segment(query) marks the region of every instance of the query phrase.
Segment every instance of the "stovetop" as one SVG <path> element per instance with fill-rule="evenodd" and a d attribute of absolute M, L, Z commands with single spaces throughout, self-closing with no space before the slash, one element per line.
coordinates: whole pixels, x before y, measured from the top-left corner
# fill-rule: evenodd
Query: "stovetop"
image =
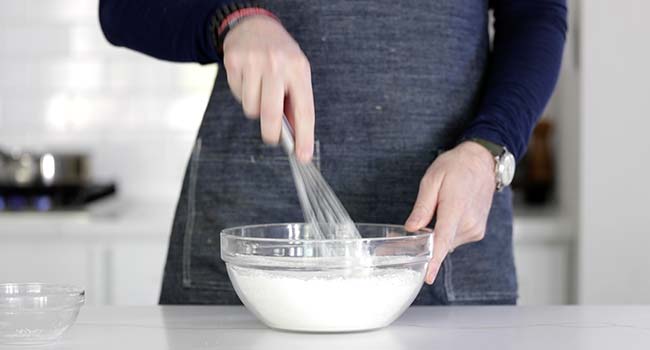
<path fill-rule="evenodd" d="M 0 212 L 36 212 L 57 211 L 80 210 L 90 203 L 106 198 L 115 194 L 117 189 L 116 183 L 91 183 L 89 184 L 61 185 L 50 186 L 42 185 L 18 186 L 14 185 L 0 184 Z"/>

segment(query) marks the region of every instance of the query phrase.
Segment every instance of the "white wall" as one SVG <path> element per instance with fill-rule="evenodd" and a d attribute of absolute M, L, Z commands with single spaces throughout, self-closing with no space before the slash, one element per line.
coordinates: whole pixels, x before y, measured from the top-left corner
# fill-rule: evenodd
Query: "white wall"
<path fill-rule="evenodd" d="M 206 104 L 216 70 L 216 65 L 203 67 L 193 64 L 177 64 L 158 61 L 132 51 L 111 47 L 102 36 L 98 21 L 98 0 L 2 0 L 0 4 L 0 147 L 28 147 L 35 149 L 81 149 L 92 153 L 95 174 L 105 178 L 119 179 L 123 196 L 140 198 L 162 198 L 173 205 L 191 143 Z"/>
<path fill-rule="evenodd" d="M 646 0 L 611 1 L 607 0 L 587 0 L 582 2 L 581 56 L 582 60 L 581 84 L 581 148 L 582 152 L 579 227 L 580 228 L 578 298 L 581 303 L 650 303 L 650 229 L 648 224 L 650 193 L 650 24 L 647 17 L 650 12 L 650 2 Z"/>
<path fill-rule="evenodd" d="M 562 66 L 558 83 L 552 102 L 551 111 L 556 127 L 554 131 L 557 178 L 557 191 L 561 217 L 567 225 L 567 231 L 572 238 L 569 247 L 569 254 L 567 267 L 568 271 L 563 271 L 567 274 L 568 292 L 567 301 L 572 303 L 576 302 L 576 276 L 578 272 L 575 267 L 577 259 L 574 242 L 578 229 L 579 194 L 580 174 L 579 168 L 580 150 L 580 104 L 579 85 L 581 73 L 580 68 L 580 43 L 579 39 L 580 27 L 580 0 L 569 0 L 569 25 Z"/>

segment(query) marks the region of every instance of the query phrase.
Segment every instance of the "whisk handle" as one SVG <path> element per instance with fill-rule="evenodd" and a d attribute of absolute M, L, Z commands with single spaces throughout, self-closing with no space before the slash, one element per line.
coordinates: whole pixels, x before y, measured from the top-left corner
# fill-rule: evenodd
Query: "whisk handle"
<path fill-rule="evenodd" d="M 293 130 L 286 117 L 284 114 L 282 119 L 281 140 L 281 144 L 285 152 L 290 156 L 294 151 L 294 139 Z"/>

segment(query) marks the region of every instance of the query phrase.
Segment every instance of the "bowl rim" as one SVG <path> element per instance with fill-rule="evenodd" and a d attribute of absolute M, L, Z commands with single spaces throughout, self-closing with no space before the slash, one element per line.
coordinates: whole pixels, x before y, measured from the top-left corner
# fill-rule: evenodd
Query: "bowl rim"
<path fill-rule="evenodd" d="M 0 298 L 12 297 L 13 298 L 28 298 L 48 296 L 61 296 L 80 297 L 85 299 L 85 288 L 79 287 L 69 284 L 46 283 L 42 282 L 4 282 L 0 284 Z M 62 292 L 56 292 L 40 293 L 32 295 L 27 295 L 23 294 L 19 295 L 7 294 L 1 291 L 8 286 L 12 286 L 23 287 L 30 286 L 53 287 L 59 288 L 63 290 Z"/>
<path fill-rule="evenodd" d="M 375 241 L 410 240 L 433 234 L 433 230 L 427 227 L 421 229 L 413 232 L 408 232 L 412 235 L 405 235 L 390 237 L 377 237 L 363 238 L 359 239 L 355 238 L 325 239 L 306 239 L 284 238 L 247 237 L 239 236 L 229 232 L 251 228 L 257 228 L 267 226 L 271 227 L 293 225 L 307 225 L 307 223 L 301 222 L 286 222 L 284 223 L 258 224 L 250 225 L 242 225 L 226 228 L 221 230 L 220 235 L 221 239 L 233 239 L 249 241 L 274 242 L 307 242 L 311 244 L 324 243 L 331 244 L 335 242 L 352 242 Z M 404 225 L 371 223 L 354 223 L 357 227 L 361 226 L 399 228 L 405 230 Z"/>

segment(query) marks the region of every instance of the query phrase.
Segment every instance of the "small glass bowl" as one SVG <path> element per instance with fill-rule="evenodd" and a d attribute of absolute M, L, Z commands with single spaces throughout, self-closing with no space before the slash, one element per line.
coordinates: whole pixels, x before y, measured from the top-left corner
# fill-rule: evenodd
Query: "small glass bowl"
<path fill-rule="evenodd" d="M 0 285 L 0 344 L 43 344 L 56 340 L 75 322 L 81 307 L 85 301 L 85 290 L 73 286 L 37 283 L 6 283 Z"/>
<path fill-rule="evenodd" d="M 356 224 L 362 239 L 313 239 L 313 233 L 309 225 L 301 223 L 288 223 L 237 227 L 223 230 L 221 234 L 221 257 L 226 263 L 228 274 L 237 294 L 247 308 L 269 327 L 277 329 L 305 332 L 349 332 L 382 328 L 390 324 L 406 310 L 421 289 L 426 269 L 432 255 L 433 241 L 431 230 L 408 233 L 403 226 L 376 224 Z"/>

